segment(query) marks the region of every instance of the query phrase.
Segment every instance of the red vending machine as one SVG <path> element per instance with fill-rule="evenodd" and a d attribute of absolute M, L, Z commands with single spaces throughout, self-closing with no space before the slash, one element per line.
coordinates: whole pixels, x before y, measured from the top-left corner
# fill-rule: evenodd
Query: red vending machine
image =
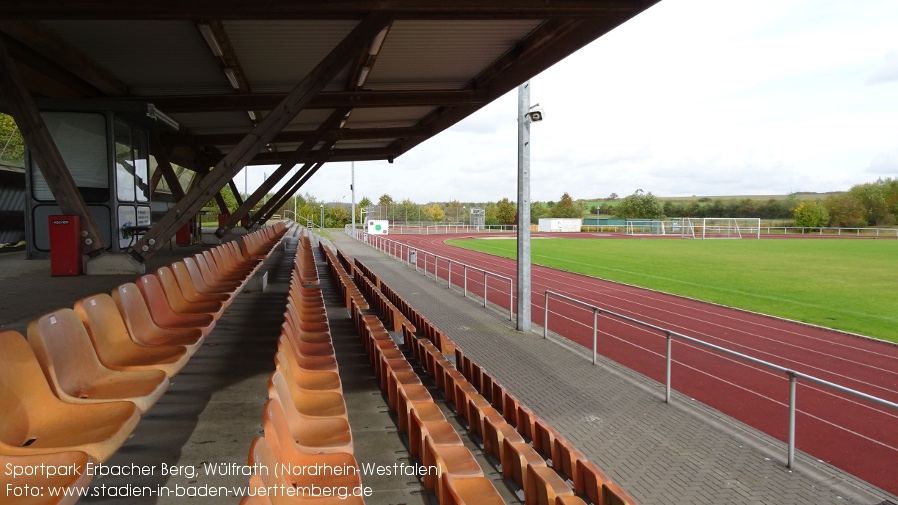
<path fill-rule="evenodd" d="M 82 249 L 80 216 L 74 215 L 52 215 L 48 217 L 49 225 L 50 252 L 51 260 L 51 276 L 75 276 L 83 274 Z"/>

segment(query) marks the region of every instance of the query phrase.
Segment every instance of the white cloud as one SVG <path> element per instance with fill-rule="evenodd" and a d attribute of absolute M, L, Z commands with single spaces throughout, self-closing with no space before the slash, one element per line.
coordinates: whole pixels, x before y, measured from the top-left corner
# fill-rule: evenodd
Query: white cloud
<path fill-rule="evenodd" d="M 794 191 L 826 191 L 848 189 L 851 185 L 898 173 L 898 94 L 894 84 L 898 77 L 898 43 L 893 34 L 898 22 L 898 3 L 893 0 L 822 2 L 807 0 L 665 0 L 533 79 L 530 98 L 545 108 L 546 120 L 532 126 L 532 199 L 557 200 L 565 190 L 577 199 L 631 193 L 638 188 L 665 196 L 685 195 L 778 194 Z M 374 199 L 385 193 L 423 203 L 434 200 L 491 201 L 516 197 L 516 91 L 512 92 L 397 159 L 394 164 L 371 162 L 355 164 L 358 195 Z M 349 200 L 349 164 L 326 165 L 303 189 L 321 198 Z"/>

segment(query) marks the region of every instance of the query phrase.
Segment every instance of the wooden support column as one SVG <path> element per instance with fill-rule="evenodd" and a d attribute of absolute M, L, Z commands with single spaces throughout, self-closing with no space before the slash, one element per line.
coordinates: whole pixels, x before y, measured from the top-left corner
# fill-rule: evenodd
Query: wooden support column
<path fill-rule="evenodd" d="M 159 174 L 159 178 L 164 177 L 169 188 L 176 201 L 179 202 L 184 198 L 185 194 L 175 171 L 168 159 L 167 153 L 156 135 L 150 135 L 150 149 L 157 162 L 157 170 L 152 177 L 158 181 L 157 174 Z M 152 185 L 153 189 L 158 185 L 158 182 Z"/>
<path fill-rule="evenodd" d="M 320 139 L 327 135 L 330 131 L 337 128 L 350 109 L 342 108 L 333 112 L 326 121 L 319 126 L 314 136 L 306 141 L 291 154 L 290 158 L 278 167 L 275 172 L 268 177 L 252 195 L 247 197 L 247 199 L 215 233 L 220 238 L 238 223 L 268 192 L 294 168 L 299 161 L 309 154 Z M 335 144 L 332 140 L 327 145 L 328 150 Z"/>
<path fill-rule="evenodd" d="M 229 210 L 226 202 L 222 194 L 223 186 L 212 196 L 219 208 L 220 214 L 228 214 Z M 197 167 L 196 171 L 199 178 L 199 185 L 210 175 L 210 169 L 206 167 Z M 201 209 L 207 200 L 202 202 Z"/>
<path fill-rule="evenodd" d="M 7 49 L 4 37 L 0 34 L 0 96 L 3 96 L 27 144 L 61 211 L 66 214 L 80 216 L 82 228 L 82 251 L 92 256 L 101 253 L 107 246 L 103 240 L 85 202 L 54 141 L 32 99 Z"/>
<path fill-rule="evenodd" d="M 228 183 L 237 204 L 239 208 L 239 206 L 243 205 L 244 201 L 233 179 L 231 179 Z"/>
<path fill-rule="evenodd" d="M 302 177 L 294 186 L 277 204 L 272 206 L 261 216 L 265 220 L 269 219 L 275 210 L 279 208 L 305 184 L 325 163 L 325 161 L 319 161 L 309 170 Z"/>
<path fill-rule="evenodd" d="M 204 179 L 177 204 L 146 234 L 135 245 L 131 253 L 138 261 L 144 262 L 149 258 L 185 224 L 199 210 L 206 201 L 217 193 L 244 167 L 329 83 L 335 78 L 380 31 L 392 21 L 394 14 L 379 12 L 370 15 L 358 24 L 256 127 L 217 164 L 208 177 Z"/>
<path fill-rule="evenodd" d="M 305 176 L 312 169 L 315 163 L 322 163 L 328 160 L 332 155 L 332 149 L 336 142 L 332 140 L 323 145 L 317 152 L 312 161 L 308 162 L 254 215 L 250 223 L 255 224 L 264 218 L 266 214 L 270 214 L 272 209 L 278 207 L 283 204 L 296 189 L 301 178 Z"/>

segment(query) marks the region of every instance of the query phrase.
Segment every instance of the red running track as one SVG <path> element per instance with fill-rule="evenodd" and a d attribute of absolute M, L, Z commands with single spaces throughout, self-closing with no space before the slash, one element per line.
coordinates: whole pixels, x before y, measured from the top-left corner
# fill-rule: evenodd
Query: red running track
<path fill-rule="evenodd" d="M 536 324 L 543 325 L 545 290 L 555 291 L 609 310 L 893 402 L 898 402 L 898 346 L 837 332 L 549 268 L 532 265 L 532 316 Z M 898 413 L 799 379 L 797 391 L 796 439 L 797 448 L 894 494 L 898 494 Z M 789 382 L 785 375 L 676 339 L 673 344 L 672 388 L 785 442 L 788 431 Z M 598 343 L 599 353 L 664 384 L 666 340 L 660 333 L 600 315 Z M 464 238 L 457 235 L 426 235 L 422 236 L 394 236 L 390 238 L 445 257 L 512 278 L 516 277 L 516 261 L 443 244 L 447 238 Z M 592 347 L 592 311 L 554 297 L 550 302 L 549 328 L 588 348 Z M 492 277 L 488 282 L 488 301 L 508 309 L 509 283 Z M 483 273 L 468 272 L 468 291 L 483 293 Z M 454 264 L 451 283 L 460 287 L 464 281 L 460 266 Z M 436 265 L 438 276 L 445 280 L 449 269 L 444 259 Z M 430 255 L 426 269 L 433 275 L 434 259 Z M 425 255 L 418 253 L 418 268 L 424 268 Z"/>

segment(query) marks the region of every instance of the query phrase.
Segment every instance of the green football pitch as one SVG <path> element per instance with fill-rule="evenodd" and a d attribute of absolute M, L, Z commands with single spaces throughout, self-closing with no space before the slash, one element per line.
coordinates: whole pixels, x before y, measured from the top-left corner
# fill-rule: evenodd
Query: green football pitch
<path fill-rule="evenodd" d="M 531 251 L 533 263 L 804 322 L 898 342 L 898 240 L 810 239 L 716 240 L 630 239 L 540 239 L 532 240 Z M 512 258 L 517 254 L 514 239 L 471 239 L 447 241 L 452 245 Z"/>

